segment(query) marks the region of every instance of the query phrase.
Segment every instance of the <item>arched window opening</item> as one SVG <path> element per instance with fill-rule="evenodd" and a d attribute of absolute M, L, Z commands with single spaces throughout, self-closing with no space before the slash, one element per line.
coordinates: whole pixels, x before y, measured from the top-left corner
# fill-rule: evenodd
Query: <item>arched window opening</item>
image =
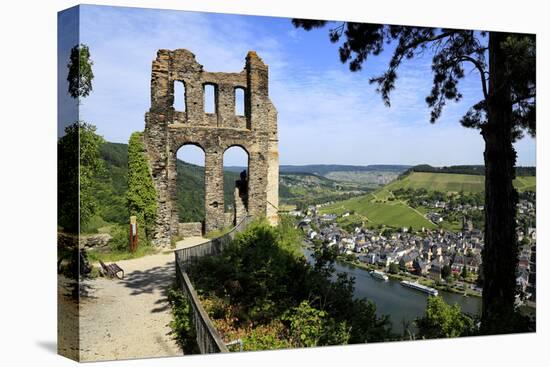
<path fill-rule="evenodd" d="M 177 190 L 177 202 L 176 204 L 180 223 L 203 222 L 205 218 L 205 177 L 204 172 L 205 158 L 205 154 L 202 148 L 196 145 L 190 144 L 185 144 L 177 152 L 176 168 L 177 176 L 176 186 Z"/>
<path fill-rule="evenodd" d="M 182 81 L 174 81 L 174 108 L 176 111 L 185 112 L 186 110 L 186 96 L 185 83 Z"/>
<path fill-rule="evenodd" d="M 224 174 L 224 193 L 225 211 L 233 214 L 233 224 L 237 223 L 247 214 L 248 208 L 248 196 L 249 156 L 245 149 L 239 146 L 232 146 L 225 151 L 223 156 Z"/>
<path fill-rule="evenodd" d="M 204 87 L 204 112 L 207 113 L 216 113 L 216 89 L 215 85 L 209 84 L 205 84 Z"/>
<path fill-rule="evenodd" d="M 245 114 L 245 90 L 242 88 L 235 88 L 235 114 L 238 116 L 244 116 Z"/>

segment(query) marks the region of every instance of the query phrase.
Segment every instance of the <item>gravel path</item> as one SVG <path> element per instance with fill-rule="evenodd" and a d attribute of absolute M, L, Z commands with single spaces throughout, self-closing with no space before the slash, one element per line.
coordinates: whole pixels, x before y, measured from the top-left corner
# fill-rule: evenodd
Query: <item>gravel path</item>
<path fill-rule="evenodd" d="M 85 286 L 90 286 L 89 297 L 81 299 L 80 310 L 80 353 L 81 361 L 91 361 L 172 356 L 182 355 L 183 353 L 169 333 L 170 329 L 168 325 L 171 320 L 170 309 L 167 299 L 167 289 L 172 285 L 175 278 L 174 256 L 173 252 L 157 254 L 136 259 L 116 262 L 125 272 L 124 280 L 100 278 L 85 281 Z M 178 248 L 191 246 L 206 240 L 200 237 L 192 237 L 177 243 Z"/>

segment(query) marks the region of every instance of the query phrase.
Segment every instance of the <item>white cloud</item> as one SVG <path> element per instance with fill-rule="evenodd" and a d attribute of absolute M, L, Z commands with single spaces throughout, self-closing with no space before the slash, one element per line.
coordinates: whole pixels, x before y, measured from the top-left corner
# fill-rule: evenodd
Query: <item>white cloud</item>
<path fill-rule="evenodd" d="M 95 64 L 94 92 L 85 100 L 81 110 L 85 118 L 97 125 L 100 133 L 111 141 L 126 142 L 131 132 L 144 129 L 144 114 L 149 108 L 149 90 L 151 62 L 159 48 L 186 48 L 193 52 L 207 71 L 240 71 L 244 67 L 246 52 L 255 49 L 270 67 L 270 95 L 279 113 L 279 134 L 281 164 L 331 163 L 367 164 L 380 163 L 428 163 L 436 165 L 482 162 L 483 142 L 478 132 L 461 128 L 458 121 L 466 110 L 478 97 L 475 93 L 476 74 L 471 76 L 461 84 L 466 96 L 462 103 L 449 103 L 436 127 L 429 124 L 429 111 L 424 100 L 431 87 L 431 72 L 428 58 L 404 66 L 392 95 L 392 108 L 385 108 L 373 85 L 369 85 L 368 78 L 386 66 L 372 61 L 368 69 L 358 73 L 352 73 L 336 62 L 319 65 L 313 53 L 301 58 L 291 52 L 289 44 L 295 45 L 301 41 L 300 31 L 295 31 L 289 23 L 288 31 L 281 32 L 273 26 L 278 20 L 199 13 L 92 7 L 87 6 L 82 13 L 81 33 L 82 41 L 89 44 Z M 527 141 L 520 143 L 520 162 L 524 155 L 527 162 L 534 161 L 534 143 Z M 190 154 L 191 161 L 198 163 L 204 158 L 200 155 Z M 227 164 L 241 164 L 236 156 L 228 159 Z"/>

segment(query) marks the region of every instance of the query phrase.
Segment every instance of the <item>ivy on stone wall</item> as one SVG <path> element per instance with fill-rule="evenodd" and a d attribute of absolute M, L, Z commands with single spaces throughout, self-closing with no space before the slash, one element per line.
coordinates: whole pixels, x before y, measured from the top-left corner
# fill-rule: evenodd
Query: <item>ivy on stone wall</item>
<path fill-rule="evenodd" d="M 128 148 L 128 181 L 127 202 L 130 215 L 136 215 L 139 229 L 144 232 L 148 241 L 151 240 L 154 232 L 154 226 L 157 210 L 157 196 L 153 181 L 151 176 L 149 164 L 146 155 L 141 132 L 134 132 L 130 138 Z"/>

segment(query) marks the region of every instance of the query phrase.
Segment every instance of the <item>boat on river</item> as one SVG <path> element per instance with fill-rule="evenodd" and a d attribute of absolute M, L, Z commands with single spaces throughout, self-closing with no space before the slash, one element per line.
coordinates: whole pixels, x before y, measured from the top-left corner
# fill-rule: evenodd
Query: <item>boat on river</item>
<path fill-rule="evenodd" d="M 426 293 L 433 296 L 437 296 L 438 294 L 438 290 L 434 289 L 435 288 L 428 287 L 418 283 L 419 282 L 413 282 L 405 280 L 400 282 L 401 285 L 412 289 L 418 290 L 424 293 Z"/>
<path fill-rule="evenodd" d="M 375 270 L 370 272 L 370 275 L 374 278 L 385 281 L 388 281 L 388 276 L 382 272 L 377 270 Z"/>

